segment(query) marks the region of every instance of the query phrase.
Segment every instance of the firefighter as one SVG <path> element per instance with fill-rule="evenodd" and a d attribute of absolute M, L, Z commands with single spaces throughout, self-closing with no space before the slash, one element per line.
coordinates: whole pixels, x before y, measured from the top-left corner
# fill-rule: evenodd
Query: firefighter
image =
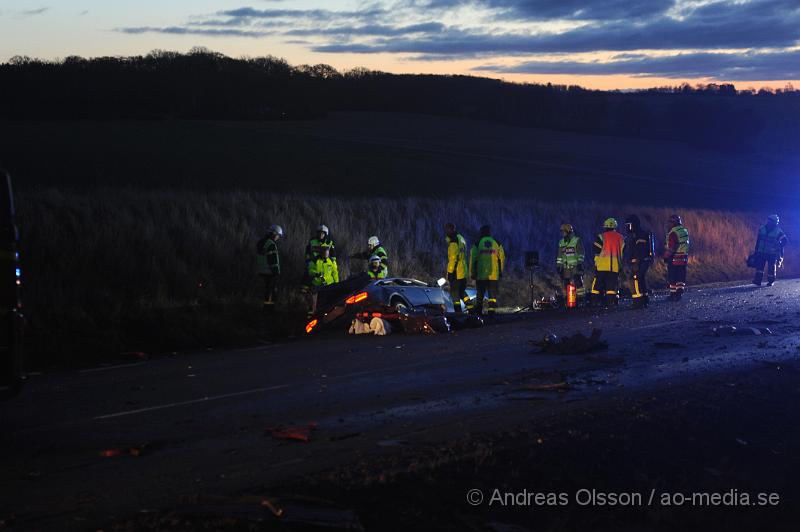
<path fill-rule="evenodd" d="M 339 282 L 338 267 L 337 262 L 330 257 L 331 247 L 322 246 L 316 258 L 309 263 L 308 268 L 308 272 L 312 287 L 318 288 L 322 286 L 327 286 Z"/>
<path fill-rule="evenodd" d="M 448 258 L 447 269 L 447 280 L 449 284 L 451 297 L 454 307 L 456 313 L 462 312 L 462 307 L 470 311 L 470 298 L 466 295 L 467 273 L 468 270 L 466 241 L 462 235 L 457 232 L 455 224 L 448 222 L 444 227 L 447 244 L 447 254 Z"/>
<path fill-rule="evenodd" d="M 679 301 L 685 291 L 690 243 L 689 233 L 686 227 L 683 226 L 683 221 L 680 215 L 674 214 L 669 219 L 668 224 L 669 230 L 666 236 L 665 248 L 663 258 L 667 266 L 668 274 L 668 280 L 670 292 L 669 301 Z"/>
<path fill-rule="evenodd" d="M 316 259 L 320 254 L 322 248 L 329 248 L 329 256 L 333 262 L 336 262 L 336 254 L 335 243 L 330 236 L 328 227 L 324 224 L 320 224 L 306 246 L 305 255 L 305 260 L 307 264 Z"/>
<path fill-rule="evenodd" d="M 358 253 L 350 256 L 350 258 L 359 259 L 369 261 L 373 255 L 378 255 L 383 265 L 387 270 L 387 276 L 388 274 L 388 256 L 378 237 L 376 236 L 371 236 L 368 240 L 367 244 L 368 248 L 365 252 Z"/>
<path fill-rule="evenodd" d="M 615 218 L 607 218 L 603 225 L 603 233 L 598 234 L 594 243 L 595 276 L 593 282 L 591 292 L 598 303 L 603 302 L 606 308 L 617 305 L 619 297 L 619 276 L 624 248 L 624 239 L 617 231 L 618 223 Z"/>
<path fill-rule="evenodd" d="M 488 316 L 492 318 L 496 315 L 499 280 L 502 276 L 505 263 L 505 255 L 503 247 L 491 236 L 491 228 L 487 225 L 480 228 L 480 237 L 477 243 L 471 248 L 470 265 L 470 276 L 476 281 L 477 295 L 475 312 L 481 316 L 483 312 L 483 302 L 485 294 L 488 294 Z"/>
<path fill-rule="evenodd" d="M 370 257 L 369 262 L 367 273 L 371 279 L 383 279 L 387 277 L 388 271 L 385 265 L 381 262 L 381 257 L 376 254 Z"/>
<path fill-rule="evenodd" d="M 627 233 L 625 249 L 625 261 L 630 273 L 631 292 L 633 300 L 633 308 L 646 308 L 649 303 L 649 292 L 647 282 L 647 273 L 655 257 L 653 233 L 642 228 L 638 215 L 629 215 L 625 222 Z"/>
<path fill-rule="evenodd" d="M 573 283 L 576 289 L 578 301 L 583 301 L 586 295 L 583 280 L 585 253 L 583 242 L 574 232 L 574 227 L 570 224 L 562 224 L 560 230 L 563 238 L 559 241 L 556 262 L 557 270 L 565 288 L 565 293 L 570 283 Z"/>
<path fill-rule="evenodd" d="M 269 313 L 273 312 L 276 297 L 278 281 L 281 274 L 280 261 L 280 254 L 276 243 L 284 234 L 282 227 L 278 225 L 272 224 L 268 229 L 264 237 L 259 240 L 257 244 L 257 269 L 259 276 L 263 279 L 265 288 L 262 310 Z"/>
<path fill-rule="evenodd" d="M 767 286 L 772 286 L 775 281 L 778 268 L 782 267 L 785 246 L 788 241 L 787 237 L 783 230 L 779 227 L 780 221 L 778 214 L 774 214 L 768 217 L 766 224 L 760 227 L 758 234 L 755 250 L 755 265 L 756 271 L 753 283 L 758 286 L 761 286 L 765 268 L 767 272 Z"/>

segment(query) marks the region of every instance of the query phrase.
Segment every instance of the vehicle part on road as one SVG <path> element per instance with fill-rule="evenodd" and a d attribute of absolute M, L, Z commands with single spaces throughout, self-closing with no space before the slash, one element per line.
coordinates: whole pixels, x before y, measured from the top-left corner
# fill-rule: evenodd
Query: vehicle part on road
<path fill-rule="evenodd" d="M 283 427 L 268 427 L 264 430 L 274 438 L 279 439 L 298 441 L 305 442 L 309 442 L 311 433 L 317 428 L 317 422 L 312 422 L 306 425 Z"/>
<path fill-rule="evenodd" d="M 451 332 L 450 324 L 447 317 L 441 314 L 432 314 L 425 310 L 406 310 L 400 311 L 400 323 L 403 329 L 407 333 L 423 333 L 428 334 L 447 333 Z"/>
<path fill-rule="evenodd" d="M 589 337 L 579 333 L 566 337 L 562 338 L 556 342 L 552 342 L 552 338 L 547 338 L 554 335 L 546 335 L 542 341 L 531 341 L 530 343 L 540 349 L 535 353 L 556 354 L 581 354 L 588 353 L 609 348 L 607 342 L 600 340 L 603 331 L 599 329 L 594 329 Z"/>

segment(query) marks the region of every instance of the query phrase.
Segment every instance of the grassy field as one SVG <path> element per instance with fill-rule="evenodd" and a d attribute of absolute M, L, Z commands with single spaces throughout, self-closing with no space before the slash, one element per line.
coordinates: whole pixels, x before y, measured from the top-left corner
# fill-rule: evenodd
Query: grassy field
<path fill-rule="evenodd" d="M 32 186 L 183 188 L 230 191 L 230 187 L 275 192 L 377 197 L 393 195 L 436 197 L 505 198 L 528 197 L 556 201 L 598 201 L 652 205 L 710 206 L 747 210 L 793 206 L 800 197 L 795 175 L 800 163 L 797 153 L 769 151 L 754 153 L 723 152 L 696 148 L 677 142 L 633 139 L 516 127 L 481 121 L 407 114 L 341 112 L 319 120 L 289 122 L 141 121 L 13 121 L 0 123 L 0 163 L 11 171 L 19 187 Z"/>
<path fill-rule="evenodd" d="M 444 200 L 414 197 L 349 198 L 304 194 L 269 193 L 262 190 L 208 191 L 120 188 L 77 191 L 42 186 L 19 192 L 18 207 L 23 241 L 27 313 L 31 321 L 30 349 L 34 365 L 82 363 L 92 358 L 108 360 L 128 351 L 156 351 L 251 343 L 275 333 L 285 335 L 302 320 L 303 311 L 297 289 L 301 277 L 303 248 L 312 230 L 320 221 L 329 225 L 336 240 L 344 276 L 361 269 L 361 263 L 344 259 L 344 255 L 361 250 L 370 234 L 379 234 L 390 255 L 393 274 L 431 280 L 443 274 L 445 251 L 441 226 L 452 219 L 472 243 L 481 224 L 492 224 L 495 235 L 508 251 L 509 265 L 503 283 L 500 305 L 526 305 L 527 277 L 522 266 L 525 250 L 540 250 L 546 268 L 537 278 L 538 294 L 551 294 L 556 287 L 552 266 L 560 223 L 571 222 L 588 241 L 605 218 L 636 212 L 661 239 L 671 208 L 636 208 L 593 203 L 457 198 Z M 688 281 L 695 283 L 748 278 L 752 274 L 743 263 L 753 244 L 755 230 L 766 214 L 703 210 L 681 210 L 695 243 Z M 258 311 L 261 285 L 255 273 L 254 244 L 270 223 L 281 223 L 287 235 L 280 243 L 286 270 L 284 296 L 290 309 L 274 323 L 267 322 Z M 789 246 L 786 273 L 800 273 L 800 252 Z M 790 213 L 783 213 L 790 235 L 799 233 Z M 664 276 L 661 264 L 650 275 L 656 286 Z"/>

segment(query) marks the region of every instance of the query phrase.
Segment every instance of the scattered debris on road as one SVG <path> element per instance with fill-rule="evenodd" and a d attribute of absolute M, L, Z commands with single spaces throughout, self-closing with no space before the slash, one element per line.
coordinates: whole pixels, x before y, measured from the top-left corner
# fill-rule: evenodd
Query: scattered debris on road
<path fill-rule="evenodd" d="M 600 339 L 602 333 L 602 329 L 594 329 L 589 337 L 579 333 L 570 336 L 559 338 L 551 334 L 546 335 L 542 341 L 530 341 L 531 344 L 540 348 L 536 353 L 567 355 L 574 354 L 582 354 L 607 349 L 608 343 Z"/>
<path fill-rule="evenodd" d="M 311 434 L 317 427 L 317 422 L 311 422 L 310 424 L 304 425 L 284 427 L 267 427 L 264 431 L 276 439 L 298 441 L 306 443 L 310 441 Z"/>

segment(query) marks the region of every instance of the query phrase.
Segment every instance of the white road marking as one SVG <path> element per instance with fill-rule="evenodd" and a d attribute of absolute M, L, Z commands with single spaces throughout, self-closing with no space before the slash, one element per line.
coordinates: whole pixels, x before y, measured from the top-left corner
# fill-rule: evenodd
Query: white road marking
<path fill-rule="evenodd" d="M 686 319 L 681 320 L 664 322 L 661 322 L 653 324 L 631 328 L 630 330 L 639 330 L 659 328 L 678 324 L 697 320 Z"/>
<path fill-rule="evenodd" d="M 124 364 L 108 366 L 80 370 L 79 373 L 90 373 L 95 372 L 106 371 L 116 369 L 134 367 L 139 366 L 145 364 L 145 362 L 138 362 L 136 363 Z"/>
<path fill-rule="evenodd" d="M 219 400 L 234 397 L 251 394 L 261 393 L 275 390 L 288 388 L 289 384 L 285 384 L 248 390 L 244 391 L 214 396 L 200 398 L 186 401 L 178 402 L 132 410 L 97 416 L 92 420 L 101 420 L 113 418 L 160 410 Z"/>

